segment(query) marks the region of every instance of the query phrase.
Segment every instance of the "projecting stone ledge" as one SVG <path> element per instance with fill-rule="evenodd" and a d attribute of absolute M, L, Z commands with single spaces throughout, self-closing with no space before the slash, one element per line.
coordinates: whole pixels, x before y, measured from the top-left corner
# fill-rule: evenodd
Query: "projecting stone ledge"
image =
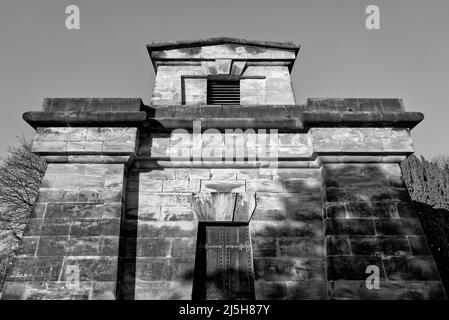
<path fill-rule="evenodd" d="M 88 111 L 84 112 L 80 111 L 69 111 L 65 112 L 25 112 L 22 118 L 34 128 L 43 127 L 79 126 L 86 127 L 92 126 L 99 127 L 140 127 L 147 118 L 147 113 L 143 111 Z"/>
<path fill-rule="evenodd" d="M 120 111 L 139 111 L 143 105 L 141 98 L 45 98 L 43 104 L 42 110 L 45 112 L 65 112 L 69 111 L 82 112 L 89 112 L 93 111 L 97 112 Z"/>
<path fill-rule="evenodd" d="M 183 117 L 180 115 L 176 117 L 149 118 L 149 127 L 153 129 L 175 129 L 180 128 L 189 130 L 193 128 L 193 121 L 201 121 L 201 128 L 204 129 L 212 128 L 217 129 L 230 129 L 234 128 L 247 129 L 277 129 L 285 131 L 302 131 L 307 132 L 309 128 L 316 127 L 387 127 L 406 128 L 411 129 L 424 119 L 423 113 L 415 112 L 389 113 L 373 112 L 303 112 L 294 117 L 269 117 L 271 118 L 257 117 L 223 118 L 215 117 L 195 117 L 191 116 Z"/>
<path fill-rule="evenodd" d="M 301 130 L 305 131 L 313 127 L 383 127 L 412 128 L 425 118 L 420 112 L 405 112 L 401 99 L 308 99 L 307 105 L 191 105 L 147 106 L 143 104 L 141 99 L 131 98 L 45 98 L 42 112 L 27 112 L 22 116 L 33 128 L 44 127 L 62 127 L 66 126 L 83 127 L 149 127 L 156 130 L 182 128 L 191 129 L 193 125 L 193 120 L 201 120 L 202 129 L 213 128 L 222 129 L 227 128 L 258 129 Z"/>

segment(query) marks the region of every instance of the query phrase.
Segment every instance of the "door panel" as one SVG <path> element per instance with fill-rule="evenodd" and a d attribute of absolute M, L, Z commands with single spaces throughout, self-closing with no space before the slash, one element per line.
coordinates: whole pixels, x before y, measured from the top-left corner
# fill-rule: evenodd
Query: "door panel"
<path fill-rule="evenodd" d="M 195 286 L 199 292 L 195 296 L 201 299 L 215 300 L 220 299 L 254 299 L 254 275 L 249 230 L 247 225 L 203 225 L 200 231 L 204 235 L 203 239 L 199 239 L 197 257 L 198 258 L 196 280 L 200 282 Z"/>

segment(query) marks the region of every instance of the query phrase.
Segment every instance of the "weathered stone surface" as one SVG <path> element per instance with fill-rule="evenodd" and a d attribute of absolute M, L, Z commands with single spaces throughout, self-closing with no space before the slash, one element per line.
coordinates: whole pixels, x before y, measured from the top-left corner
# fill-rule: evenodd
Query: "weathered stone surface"
<path fill-rule="evenodd" d="M 375 235 L 374 220 L 370 219 L 326 219 L 326 235 Z"/>
<path fill-rule="evenodd" d="M 139 221 L 137 237 L 152 238 L 177 237 L 195 237 L 197 230 L 197 222 L 189 221 L 183 221 L 181 222 L 175 221 L 159 222 Z"/>
<path fill-rule="evenodd" d="M 282 281 L 274 282 L 270 281 L 266 281 L 261 279 L 255 281 L 255 291 L 257 300 L 276 300 L 285 299 L 287 296 L 287 286 L 286 282 Z"/>
<path fill-rule="evenodd" d="M 188 300 L 192 298 L 192 286 L 189 282 L 177 281 L 140 281 L 136 283 L 135 300 Z"/>
<path fill-rule="evenodd" d="M 145 106 L 140 99 L 45 99 L 43 112 L 23 115 L 33 125 L 39 124 L 32 148 L 49 163 L 19 253 L 3 292 L 3 299 L 113 299 L 117 298 L 138 299 L 192 299 L 195 269 L 203 246 L 196 243 L 205 236 L 198 226 L 206 223 L 249 226 L 252 252 L 246 251 L 254 270 L 256 299 L 440 299 L 446 297 L 431 253 L 402 177 L 399 162 L 414 151 L 409 130 L 423 119 L 423 114 L 405 111 L 400 99 L 309 99 L 306 105 L 296 105 L 290 79 L 290 70 L 299 48 L 295 45 L 221 38 L 192 42 L 160 43 L 148 47 L 157 72 L 151 106 Z M 240 105 L 208 105 L 208 80 L 230 76 L 240 81 Z M 377 265 L 381 273 L 381 290 L 367 290 L 365 283 L 368 265 Z M 64 286 L 71 266 L 80 268 L 80 290 L 71 291 Z M 191 132 L 195 120 L 201 120 L 202 137 L 210 138 L 209 129 L 220 129 L 219 140 L 201 139 Z M 246 156 L 248 161 L 230 162 L 224 156 Z M 255 136 L 251 130 L 268 131 L 274 129 L 268 137 Z M 185 161 L 187 156 L 195 158 L 199 155 L 206 161 Z M 187 128 L 187 135 L 169 130 Z"/>
<path fill-rule="evenodd" d="M 439 277 L 437 269 L 432 257 L 419 257 L 409 256 L 407 257 L 394 257 L 383 259 L 383 263 L 385 267 L 385 271 L 389 280 L 419 280 L 423 281 L 428 280 L 439 280 Z"/>
<path fill-rule="evenodd" d="M 406 129 L 384 128 L 311 128 L 310 132 L 314 152 L 321 153 L 337 152 L 342 153 L 367 152 L 376 153 L 401 152 L 405 154 L 409 154 L 414 152 L 412 142 L 409 131 Z"/>
<path fill-rule="evenodd" d="M 350 281 L 340 280 L 338 281 L 333 281 L 331 284 L 332 299 L 347 299 L 356 300 L 360 299 L 369 300 L 409 300 L 440 299 L 444 299 L 444 295 L 442 287 L 440 283 L 436 282 L 398 281 L 381 281 L 379 290 L 370 290 L 366 288 L 365 281 Z"/>
<path fill-rule="evenodd" d="M 322 237 L 324 233 L 323 230 L 323 224 L 321 221 L 305 223 L 304 222 L 276 221 L 253 221 L 250 225 L 251 232 L 254 236 L 271 237 L 279 238 L 286 237 L 310 237 L 312 238 L 317 237 Z"/>
<path fill-rule="evenodd" d="M 380 220 L 375 220 L 377 233 L 385 235 L 422 235 L 423 231 L 420 223 L 418 219 L 378 219 Z"/>
<path fill-rule="evenodd" d="M 292 300 L 322 300 L 327 299 L 327 285 L 325 281 L 318 282 L 312 281 L 314 282 L 303 282 L 290 281 L 286 282 L 287 286 L 287 299 Z"/>
<path fill-rule="evenodd" d="M 350 255 L 351 253 L 349 237 L 343 236 L 327 236 L 327 248 L 326 246 L 328 256 L 333 255 Z"/>
<path fill-rule="evenodd" d="M 236 193 L 241 192 L 245 192 L 245 181 L 243 180 L 202 180 L 201 183 L 201 192 L 216 192 L 223 193 L 227 192 L 227 193 L 231 192 Z"/>
<path fill-rule="evenodd" d="M 255 258 L 254 260 L 255 276 L 256 280 L 261 279 L 272 282 L 273 281 L 324 281 L 325 277 L 324 266 L 324 262 L 322 259 L 302 258 L 278 258 L 274 259 L 268 258 Z"/>
<path fill-rule="evenodd" d="M 43 111 L 50 112 L 77 111 L 139 111 L 143 101 L 139 98 L 45 98 L 42 107 Z"/>
<path fill-rule="evenodd" d="M 332 256 L 327 258 L 327 276 L 328 280 L 338 280 L 342 279 L 351 280 L 366 280 L 367 276 L 366 272 L 366 268 L 371 265 L 378 266 L 380 273 L 380 279 L 385 279 L 385 274 L 383 268 L 382 261 L 380 257 L 367 256 L 368 257 L 356 257 L 336 256 Z"/>
<path fill-rule="evenodd" d="M 397 255 L 411 255 L 411 252 L 408 240 L 404 237 L 350 237 L 351 248 L 351 252 L 355 255 L 371 256 L 372 255 L 384 255 L 388 256 Z"/>

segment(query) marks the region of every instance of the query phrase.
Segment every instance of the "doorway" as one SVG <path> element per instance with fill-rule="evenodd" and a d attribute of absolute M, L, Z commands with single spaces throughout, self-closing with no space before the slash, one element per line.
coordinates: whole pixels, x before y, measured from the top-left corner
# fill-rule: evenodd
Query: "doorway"
<path fill-rule="evenodd" d="M 248 224 L 224 223 L 208 223 L 200 222 L 198 228 L 198 236 L 195 266 L 193 299 L 210 300 L 218 300 L 229 299 L 233 300 L 254 299 L 254 274 L 251 243 Z"/>

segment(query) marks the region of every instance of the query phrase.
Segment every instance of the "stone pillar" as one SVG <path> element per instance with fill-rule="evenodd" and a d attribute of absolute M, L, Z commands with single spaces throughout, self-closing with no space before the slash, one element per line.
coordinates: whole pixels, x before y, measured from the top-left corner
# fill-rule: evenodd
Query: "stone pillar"
<path fill-rule="evenodd" d="M 103 117 L 111 119 L 111 112 L 101 111 L 110 108 L 117 110 L 129 108 L 133 104 L 139 109 L 141 102 L 130 99 L 54 99 L 46 99 L 43 112 L 38 114 L 39 121 L 33 123 L 53 125 L 46 127 L 38 127 L 33 143 L 32 151 L 44 157 L 48 164 L 28 226 L 25 231 L 21 245 L 22 249 L 15 261 L 5 284 L 2 299 L 116 299 L 120 231 L 124 197 L 126 164 L 136 147 L 137 127 L 98 127 L 104 124 Z M 61 118 L 68 123 L 76 122 L 87 127 L 62 127 Z M 85 114 L 74 115 L 72 109 L 79 111 L 85 109 Z"/>
<path fill-rule="evenodd" d="M 328 290 L 330 299 L 444 299 L 445 295 L 438 272 L 416 212 L 413 206 L 401 174 L 400 163 L 406 156 L 414 152 L 409 129 L 397 127 L 342 128 L 312 128 L 309 133 L 311 137 L 314 151 L 322 165 L 327 265 Z M 366 271 L 369 266 L 377 268 L 380 279 L 380 285 L 378 289 L 367 288 L 366 280 L 372 271 Z"/>

